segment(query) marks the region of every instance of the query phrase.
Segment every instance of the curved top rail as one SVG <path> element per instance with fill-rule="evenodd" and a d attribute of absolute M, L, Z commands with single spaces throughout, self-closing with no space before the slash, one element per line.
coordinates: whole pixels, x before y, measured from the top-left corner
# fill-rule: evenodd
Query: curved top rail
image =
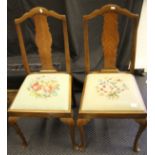
<path fill-rule="evenodd" d="M 51 16 L 57 19 L 61 20 L 65 20 L 66 16 L 65 18 L 65 15 L 62 15 L 52 10 L 47 10 L 46 8 L 42 7 L 36 7 L 32 9 L 28 12 L 27 12 L 20 17 L 15 19 L 15 23 L 17 24 L 21 23 L 29 18 L 30 18 L 35 15 L 38 14 L 42 14 L 47 16 Z"/>
<path fill-rule="evenodd" d="M 106 5 L 102 7 L 99 9 L 94 10 L 94 11 L 87 15 L 83 16 L 84 21 L 85 20 L 89 20 L 97 16 L 103 15 L 104 14 L 108 12 L 114 12 L 119 13 L 123 15 L 127 16 L 134 19 L 138 19 L 139 17 L 139 15 L 137 14 L 135 14 L 126 9 L 119 6 L 115 4 L 110 4 Z"/>

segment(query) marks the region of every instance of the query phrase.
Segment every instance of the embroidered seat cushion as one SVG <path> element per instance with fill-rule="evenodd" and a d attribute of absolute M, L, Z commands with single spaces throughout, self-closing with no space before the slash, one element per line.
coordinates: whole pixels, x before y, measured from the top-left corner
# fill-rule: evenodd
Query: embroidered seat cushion
<path fill-rule="evenodd" d="M 18 92 L 18 93 L 13 102 L 9 110 L 12 111 L 21 111 L 19 110 L 30 111 L 28 110 L 35 111 L 39 110 L 43 111 L 47 110 L 60 111 L 69 111 L 71 104 L 71 77 L 69 74 L 63 73 L 39 73 L 35 73 L 27 76 L 24 81 Z"/>
<path fill-rule="evenodd" d="M 82 101 L 82 105 L 80 109 L 80 112 L 109 112 L 130 112 L 144 112 L 145 110 L 145 106 L 135 79 L 133 75 L 126 73 L 92 73 L 87 76 L 84 90 L 83 94 L 84 93 Z"/>

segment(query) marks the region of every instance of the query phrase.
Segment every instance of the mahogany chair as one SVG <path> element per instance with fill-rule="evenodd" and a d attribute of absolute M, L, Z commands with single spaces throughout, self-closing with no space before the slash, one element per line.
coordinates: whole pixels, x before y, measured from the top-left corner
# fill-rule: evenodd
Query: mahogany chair
<path fill-rule="evenodd" d="M 8 110 L 9 117 L 8 120 L 10 124 L 14 127 L 21 138 L 25 147 L 28 144 L 22 132 L 17 124 L 17 120 L 22 117 L 41 117 L 45 118 L 51 117 L 55 117 L 60 119 L 60 121 L 69 126 L 71 139 L 73 147 L 75 147 L 74 134 L 74 123 L 71 105 L 72 101 L 71 102 L 72 92 L 71 85 L 72 81 L 70 63 L 70 58 L 68 38 L 67 25 L 66 20 L 66 16 L 59 14 L 54 11 L 46 9 L 42 7 L 37 7 L 32 9 L 28 12 L 23 15 L 22 17 L 15 19 L 15 23 L 18 36 L 22 59 L 25 70 L 27 75 L 18 92 L 16 96 Z M 66 66 L 66 72 L 58 72 L 53 65 L 52 60 L 52 52 L 51 48 L 52 42 L 52 38 L 47 21 L 47 17 L 52 17 L 58 20 L 62 21 L 63 30 L 64 38 L 64 43 Z M 35 42 L 37 46 L 40 59 L 41 63 L 41 68 L 40 72 L 31 73 L 25 48 L 23 34 L 22 36 L 21 23 L 30 18 L 33 20 L 35 28 Z"/>
<path fill-rule="evenodd" d="M 136 48 L 136 39 L 138 23 L 139 18 L 137 14 L 134 14 L 127 10 L 116 5 L 110 4 L 104 6 L 101 8 L 94 11 L 87 15 L 83 16 L 84 39 L 85 61 L 85 67 L 87 75 L 85 79 L 81 100 L 77 123 L 80 132 L 81 142 L 78 149 L 84 150 L 86 145 L 85 138 L 84 126 L 91 120 L 95 118 L 128 118 L 136 120 L 137 123 L 139 123 L 139 129 L 136 136 L 133 146 L 133 151 L 140 151 L 138 145 L 138 141 L 143 131 L 146 127 L 146 109 L 134 76 L 133 73 L 134 72 Z M 132 38 L 131 59 L 130 72 L 123 72 L 118 69 L 116 65 L 117 50 L 119 42 L 118 21 L 118 15 L 124 15 L 132 21 Z M 99 71 L 90 72 L 90 60 L 88 40 L 89 40 L 88 33 L 88 21 L 98 16 L 103 16 L 104 22 L 103 27 L 103 31 L 101 37 L 101 44 L 103 49 L 104 57 L 104 61 L 103 68 Z"/>

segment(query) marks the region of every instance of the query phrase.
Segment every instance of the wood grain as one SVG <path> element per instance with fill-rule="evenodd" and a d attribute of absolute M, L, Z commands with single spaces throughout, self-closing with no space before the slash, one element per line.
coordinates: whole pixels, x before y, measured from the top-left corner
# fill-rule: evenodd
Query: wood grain
<path fill-rule="evenodd" d="M 50 34 L 49 29 L 47 21 L 47 16 L 41 15 L 36 15 L 32 17 L 34 18 L 33 19 L 35 27 L 35 41 L 38 48 L 38 50 L 42 66 L 42 70 L 54 70 L 54 68 L 52 62 L 52 52 L 51 48 L 52 42 L 51 32 Z"/>
<path fill-rule="evenodd" d="M 104 52 L 103 55 L 104 53 L 104 68 L 107 69 L 116 69 L 116 65 L 117 51 L 119 40 L 118 25 L 117 14 L 115 13 L 108 13 L 104 14 L 104 19 L 103 30 L 101 40 L 102 47 Z"/>
<path fill-rule="evenodd" d="M 65 123 L 69 126 L 70 130 L 71 139 L 73 148 L 75 149 L 76 147 L 75 140 L 74 135 L 75 137 L 74 130 L 74 121 L 72 113 L 72 103 L 71 99 L 72 93 L 71 83 L 72 83 L 70 63 L 70 55 L 69 51 L 68 34 L 66 16 L 58 13 L 52 10 L 48 10 L 42 7 L 36 7 L 25 13 L 22 17 L 15 19 L 15 22 L 20 49 L 24 68 L 27 74 L 31 73 L 30 72 L 30 68 L 28 62 L 26 50 L 24 43 L 24 38 L 22 32 L 21 25 L 25 20 L 29 19 L 29 18 L 33 20 L 34 24 L 35 32 L 35 42 L 38 48 L 38 51 L 42 67 L 41 68 L 40 74 L 43 73 L 47 73 L 52 74 L 53 72 L 57 72 L 57 71 L 54 67 L 52 61 L 52 34 L 49 30 L 48 22 L 47 21 L 47 17 L 52 17 L 61 20 L 63 29 L 64 39 L 65 61 L 66 59 L 66 69 L 70 76 L 70 84 L 68 85 L 69 89 L 69 100 L 68 105 L 69 103 L 69 107 L 67 110 L 63 110 L 63 112 L 61 109 L 56 111 L 52 110 L 45 110 L 39 109 L 38 111 L 22 109 L 13 109 L 9 108 L 8 111 L 8 118 L 10 125 L 12 125 L 22 140 L 23 143 L 26 147 L 27 143 L 26 140 L 22 132 L 17 124 L 17 119 L 13 119 L 15 118 L 26 117 L 41 117 L 45 118 L 52 117 L 57 117 L 61 119 L 59 120 L 63 120 L 60 118 L 65 118 Z"/>
<path fill-rule="evenodd" d="M 101 44 L 103 49 L 104 61 L 103 67 L 104 68 L 99 71 L 94 71 L 97 73 L 117 73 L 122 72 L 116 67 L 117 51 L 119 42 L 118 21 L 118 15 L 124 15 L 128 17 L 132 20 L 133 24 L 132 31 L 131 56 L 131 60 L 130 71 L 132 74 L 134 71 L 135 64 L 136 48 L 136 41 L 138 22 L 138 15 L 133 13 L 128 10 L 117 5 L 111 4 L 108 5 L 106 5 L 99 9 L 97 9 L 87 15 L 83 16 L 84 41 L 85 65 L 85 69 L 87 74 L 89 74 L 90 70 L 90 53 L 89 51 L 88 22 L 92 19 L 98 16 L 103 16 L 104 23 L 103 24 L 103 30 L 101 36 Z M 101 118 L 111 118 L 115 119 L 119 118 L 124 119 L 138 119 L 139 121 L 140 126 L 135 139 L 133 146 L 133 150 L 135 151 L 139 151 L 138 143 L 139 139 L 142 134 L 142 133 L 146 127 L 146 123 L 140 123 L 140 120 L 146 120 L 147 114 L 146 110 L 143 112 L 135 112 L 121 111 L 117 113 L 113 111 L 109 110 L 110 111 L 106 112 L 104 110 L 99 112 L 94 110 L 90 111 L 82 111 L 82 106 L 84 97 L 86 92 L 85 90 L 88 76 L 86 76 L 84 84 L 84 86 L 81 98 L 81 102 L 79 111 L 78 116 L 77 125 L 79 129 L 80 133 L 80 138 L 81 142 L 79 145 L 79 150 L 82 151 L 85 149 L 86 145 L 85 135 L 84 128 L 88 121 L 87 122 L 88 119 Z"/>
<path fill-rule="evenodd" d="M 103 30 L 101 38 L 101 43 L 102 47 L 104 50 L 104 66 L 102 70 L 101 68 L 101 72 L 108 69 L 115 71 L 116 70 L 116 66 L 117 52 L 119 40 L 118 25 L 118 14 L 121 15 L 127 16 L 130 19 L 135 22 L 133 29 L 132 47 L 131 54 L 131 71 L 132 73 L 134 69 L 135 59 L 136 39 L 137 31 L 138 21 L 139 17 L 138 14 L 135 14 L 126 9 L 114 4 L 109 4 L 104 6 L 99 9 L 97 9 L 92 12 L 88 14 L 83 16 L 83 20 L 84 38 L 84 43 L 85 63 L 85 69 L 86 73 L 89 73 L 90 71 L 90 55 L 89 46 L 88 27 L 88 22 L 94 18 L 98 16 L 103 16 L 104 19 Z"/>
<path fill-rule="evenodd" d="M 52 35 L 50 31 L 49 30 L 48 22 L 47 21 L 47 17 L 52 17 L 58 20 L 61 20 L 63 29 L 64 41 L 64 46 L 66 65 L 66 71 L 69 73 L 71 73 L 70 61 L 70 52 L 69 47 L 68 34 L 66 16 L 64 15 L 62 15 L 52 10 L 47 10 L 46 8 L 40 7 L 35 7 L 20 17 L 15 19 L 16 28 L 19 41 L 19 43 L 22 59 L 26 73 L 29 74 L 30 72 L 30 70 L 27 57 L 26 49 L 24 43 L 24 39 L 21 28 L 21 23 L 22 23 L 28 19 L 30 18 L 33 19 L 35 28 L 35 42 L 38 48 L 38 50 L 42 66 L 41 70 L 45 70 L 46 71 L 48 70 L 52 72 L 56 72 L 56 70 L 53 65 L 52 60 Z"/>

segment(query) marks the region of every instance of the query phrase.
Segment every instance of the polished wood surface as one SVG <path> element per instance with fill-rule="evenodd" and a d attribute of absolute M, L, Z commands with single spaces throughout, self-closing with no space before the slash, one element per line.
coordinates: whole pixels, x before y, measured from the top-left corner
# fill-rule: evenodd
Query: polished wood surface
<path fill-rule="evenodd" d="M 31 72 L 30 69 L 29 64 L 28 66 L 28 61 L 25 47 L 24 42 L 24 38 L 23 37 L 21 28 L 19 24 L 16 24 L 16 29 L 18 37 L 20 50 L 21 54 L 22 60 L 26 74 L 29 74 Z"/>
<path fill-rule="evenodd" d="M 38 50 L 42 66 L 42 70 L 54 70 L 54 68 L 52 62 L 52 52 L 51 48 L 52 42 L 52 37 L 50 31 L 49 33 L 49 29 L 47 21 L 47 16 L 40 15 L 37 15 L 33 16 L 33 19 L 35 27 L 35 42 L 38 48 Z"/>
<path fill-rule="evenodd" d="M 117 51 L 120 38 L 119 39 L 118 24 L 118 15 L 123 15 L 129 18 L 132 22 L 132 31 L 131 56 L 130 73 L 134 73 L 135 62 L 136 50 L 136 42 L 137 32 L 139 17 L 138 15 L 133 13 L 128 10 L 117 5 L 112 4 L 108 4 L 99 9 L 97 9 L 87 15 L 83 16 L 84 41 L 85 65 L 85 70 L 87 74 L 94 72 L 97 73 L 121 73 L 121 71 L 117 68 L 116 64 L 117 56 Z M 86 143 L 85 137 L 84 126 L 91 120 L 97 118 L 113 118 L 132 119 L 136 119 L 140 126 L 134 141 L 133 148 L 134 151 L 139 151 L 138 142 L 140 137 L 142 133 L 146 127 L 146 121 L 147 113 L 146 111 L 142 112 L 135 112 L 130 113 L 126 111 L 120 113 L 118 112 L 114 112 L 110 111 L 106 112 L 105 111 L 101 112 L 93 111 L 81 111 L 82 104 L 80 104 L 80 106 L 77 123 L 80 133 L 81 142 L 79 145 L 79 150 L 82 151 L 85 149 Z M 103 67 L 104 68 L 99 71 L 91 71 L 90 66 L 90 61 L 89 42 L 89 38 L 88 31 L 89 33 L 88 23 L 89 21 L 98 16 L 103 16 L 104 23 L 103 25 L 103 29 L 101 37 L 101 44 L 103 49 L 104 61 Z M 87 75 L 84 84 L 84 86 L 81 98 L 81 103 L 82 103 L 85 93 L 86 84 L 87 80 Z"/>
<path fill-rule="evenodd" d="M 104 20 L 102 36 L 101 41 L 102 46 L 104 53 L 103 51 L 104 55 L 104 63 L 103 68 L 106 69 L 116 69 L 116 63 L 117 53 L 117 49 L 119 41 L 118 25 L 117 14 L 115 13 L 106 13 L 104 16 Z"/>
<path fill-rule="evenodd" d="M 139 152 L 140 150 L 140 148 L 138 142 L 140 138 L 141 135 L 145 129 L 147 125 L 147 121 L 146 118 L 142 118 L 144 119 L 136 119 L 136 121 L 139 125 L 139 128 L 137 133 L 136 136 L 135 141 L 134 139 L 133 149 L 135 152 Z"/>
<path fill-rule="evenodd" d="M 24 38 L 22 34 L 21 24 L 26 20 L 30 18 L 31 18 L 34 23 L 35 31 L 35 42 L 38 48 L 38 51 L 41 63 L 42 66 L 40 71 L 39 74 L 46 73 L 51 74 L 58 71 L 54 68 L 52 60 L 52 48 L 51 50 L 53 40 L 52 39 L 52 32 L 49 31 L 49 25 L 48 27 L 47 17 L 52 17 L 62 21 L 62 25 L 64 37 L 64 48 L 66 64 L 66 73 L 70 75 L 69 82 L 70 85 L 69 90 L 69 108 L 67 111 L 57 110 L 59 111 L 45 110 L 34 110 L 36 111 L 30 110 L 28 111 L 24 109 L 8 109 L 8 113 L 9 117 L 8 121 L 15 129 L 17 133 L 20 137 L 25 147 L 26 145 L 27 147 L 27 142 L 22 132 L 17 124 L 18 119 L 22 117 L 41 117 L 45 118 L 54 117 L 59 118 L 61 122 L 68 125 L 70 133 L 73 149 L 77 148 L 76 147 L 75 141 L 74 126 L 75 125 L 74 121 L 71 106 L 72 108 L 72 102 L 71 98 L 72 96 L 72 87 L 71 89 L 72 81 L 70 63 L 70 55 L 69 50 L 68 35 L 66 17 L 65 15 L 62 15 L 51 10 L 47 10 L 46 8 L 40 7 L 36 7 L 25 13 L 22 17 L 15 19 L 15 23 L 18 37 L 21 54 L 24 67 L 26 73 L 29 74 L 31 73 L 31 70 L 29 66 L 28 61 L 26 50 L 24 43 Z M 10 98 L 10 96 L 9 95 L 8 102 L 12 101 L 14 97 Z M 10 94 L 10 92 L 7 93 Z"/>
<path fill-rule="evenodd" d="M 116 70 L 116 61 L 117 51 L 119 40 L 118 26 L 118 22 L 117 18 L 118 14 L 124 15 L 131 19 L 133 24 L 132 30 L 133 34 L 132 39 L 131 59 L 131 63 L 130 68 L 131 73 L 133 73 L 135 64 L 135 57 L 137 30 L 139 17 L 138 15 L 133 13 L 128 10 L 117 5 L 112 4 L 108 4 L 99 9 L 97 9 L 89 14 L 83 16 L 83 21 L 84 39 L 84 43 L 85 63 L 85 69 L 86 73 L 89 73 L 90 71 L 90 60 L 89 41 L 89 37 L 88 33 L 89 31 L 88 22 L 92 19 L 98 16 L 103 16 L 104 23 L 103 26 L 103 31 L 101 37 L 101 42 L 104 54 L 104 65 L 102 70 L 100 71 L 108 70 L 106 69 Z"/>
<path fill-rule="evenodd" d="M 66 70 L 69 74 L 71 72 L 70 63 L 69 43 L 68 42 L 68 34 L 67 27 L 66 16 L 64 15 L 59 14 L 54 11 L 50 10 L 46 10 L 48 9 L 41 7 L 38 7 L 31 9 L 29 12 L 25 13 L 22 17 L 15 19 L 16 28 L 19 42 L 23 64 L 26 72 L 28 74 L 31 72 L 29 67 L 28 62 L 26 51 L 24 43 L 24 39 L 22 33 L 21 27 L 21 23 L 30 18 L 34 21 L 35 29 L 35 42 L 38 48 L 38 50 L 42 66 L 42 69 L 40 70 L 50 70 L 51 72 L 55 71 L 56 73 L 56 69 L 53 67 L 52 58 L 52 52 L 51 48 L 52 44 L 52 36 L 49 30 L 48 24 L 47 21 L 47 17 L 52 17 L 62 21 L 63 32 L 64 36 L 64 46 L 65 54 L 66 66 Z"/>

